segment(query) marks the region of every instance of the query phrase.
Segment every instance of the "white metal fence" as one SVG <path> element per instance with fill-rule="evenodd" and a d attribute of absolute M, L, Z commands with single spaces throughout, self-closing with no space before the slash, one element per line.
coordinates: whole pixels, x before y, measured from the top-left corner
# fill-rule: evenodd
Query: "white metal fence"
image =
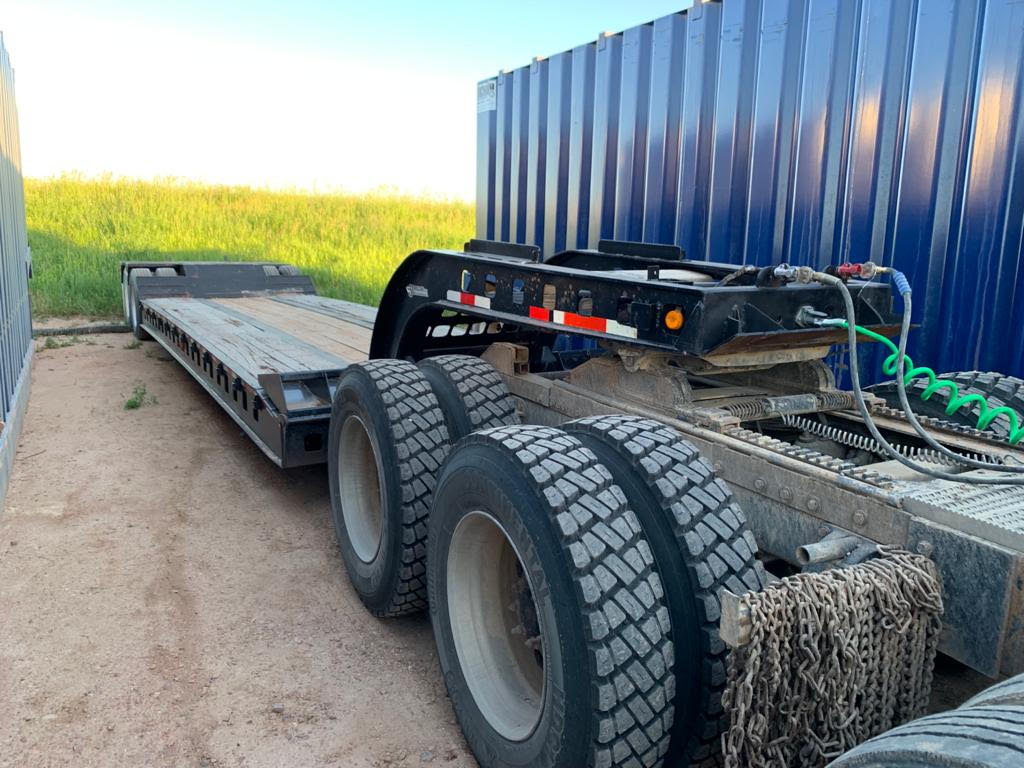
<path fill-rule="evenodd" d="M 29 386 L 29 373 L 32 350 L 31 310 L 28 286 L 31 265 L 27 238 L 18 125 L 14 91 L 14 75 L 6 49 L 0 35 L 0 422 L 0 507 L 1 511 L 22 417 L 26 406 Z"/>

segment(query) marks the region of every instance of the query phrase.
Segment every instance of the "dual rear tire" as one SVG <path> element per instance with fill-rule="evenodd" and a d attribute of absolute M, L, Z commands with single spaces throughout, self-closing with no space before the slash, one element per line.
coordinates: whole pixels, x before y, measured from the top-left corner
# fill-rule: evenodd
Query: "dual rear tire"
<path fill-rule="evenodd" d="M 665 765 L 715 765 L 721 750 L 721 734 L 728 726 L 728 715 L 722 711 L 721 699 L 726 683 L 727 648 L 719 635 L 719 591 L 724 588 L 738 595 L 761 589 L 767 579 L 762 565 L 755 559 L 756 541 L 730 491 L 698 449 L 669 427 L 652 420 L 621 415 L 585 418 L 563 425 L 566 431 L 580 440 L 608 468 L 616 484 L 623 490 L 650 544 L 665 591 L 677 661 L 675 669 L 677 692 L 674 702 L 676 723 Z"/>
<path fill-rule="evenodd" d="M 419 363 L 419 367 L 435 394 L 441 407 L 452 443 L 474 432 L 489 428 L 519 424 L 520 420 L 513 400 L 498 371 L 487 362 L 479 358 L 463 355 L 445 355 L 425 359 Z"/>
<path fill-rule="evenodd" d="M 510 427 L 487 430 L 462 439 L 443 469 L 431 515 L 427 563 L 431 619 L 446 685 L 463 732 L 483 766 L 655 766 L 666 753 L 672 721 L 674 653 L 661 583 L 639 524 L 607 470 L 575 439 L 558 429 L 543 427 Z"/>
<path fill-rule="evenodd" d="M 754 559 L 755 542 L 729 492 L 691 444 L 660 423 L 620 415 L 586 419 L 558 428 L 519 426 L 513 402 L 496 370 L 476 358 L 446 355 L 419 364 L 381 360 L 350 367 L 342 376 L 335 400 L 329 447 L 332 509 L 342 556 L 358 595 L 375 615 L 393 617 L 429 606 L 443 677 L 465 737 L 482 766 L 634 766 L 718 764 L 724 717 L 721 706 L 726 650 L 718 636 L 718 591 L 724 587 L 739 593 L 761 587 L 764 573 Z"/>

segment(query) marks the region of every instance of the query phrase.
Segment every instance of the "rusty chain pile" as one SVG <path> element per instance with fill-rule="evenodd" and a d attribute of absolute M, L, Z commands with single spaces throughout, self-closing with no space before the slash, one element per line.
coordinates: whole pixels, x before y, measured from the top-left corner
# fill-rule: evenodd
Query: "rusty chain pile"
<path fill-rule="evenodd" d="M 854 566 L 787 577 L 743 598 L 751 616 L 751 641 L 731 653 L 723 705 L 730 714 L 730 727 L 722 737 L 726 768 L 818 768 L 868 738 L 925 713 L 930 693 L 942 611 L 941 587 L 937 570 L 929 559 L 894 548 L 879 547 L 879 557 Z"/>

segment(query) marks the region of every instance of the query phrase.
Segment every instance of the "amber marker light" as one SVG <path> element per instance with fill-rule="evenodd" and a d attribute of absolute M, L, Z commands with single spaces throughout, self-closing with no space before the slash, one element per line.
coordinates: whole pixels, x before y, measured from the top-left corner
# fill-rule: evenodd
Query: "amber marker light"
<path fill-rule="evenodd" d="M 666 328 L 672 331 L 677 331 L 682 328 L 684 321 L 684 316 L 681 310 L 677 308 L 669 310 L 665 315 L 664 322 Z"/>

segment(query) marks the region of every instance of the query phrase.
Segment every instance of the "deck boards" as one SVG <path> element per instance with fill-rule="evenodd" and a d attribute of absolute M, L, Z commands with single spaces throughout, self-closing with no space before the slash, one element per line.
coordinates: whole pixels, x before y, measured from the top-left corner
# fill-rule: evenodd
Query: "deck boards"
<path fill-rule="evenodd" d="M 327 298 L 313 294 L 299 294 L 295 295 L 285 294 L 273 296 L 273 301 L 280 303 L 307 309 L 338 318 L 372 330 L 377 316 L 377 308 L 345 301 Z"/>
<path fill-rule="evenodd" d="M 370 308 L 360 309 L 344 301 L 333 307 L 332 300 L 314 296 L 300 297 L 320 300 L 308 304 L 277 301 L 278 297 L 261 296 L 231 299 L 162 298 L 145 300 L 145 304 L 166 317 L 201 343 L 252 386 L 257 386 L 260 373 L 284 373 L 338 369 L 367 358 L 371 333 L 366 323 L 376 312 Z"/>
<path fill-rule="evenodd" d="M 256 321 L 267 323 L 279 330 L 316 347 L 336 355 L 350 362 L 365 360 L 368 354 L 372 333 L 368 329 L 337 317 L 292 304 L 287 304 L 263 297 L 247 297 L 211 300 L 227 309 L 242 313 Z"/>

